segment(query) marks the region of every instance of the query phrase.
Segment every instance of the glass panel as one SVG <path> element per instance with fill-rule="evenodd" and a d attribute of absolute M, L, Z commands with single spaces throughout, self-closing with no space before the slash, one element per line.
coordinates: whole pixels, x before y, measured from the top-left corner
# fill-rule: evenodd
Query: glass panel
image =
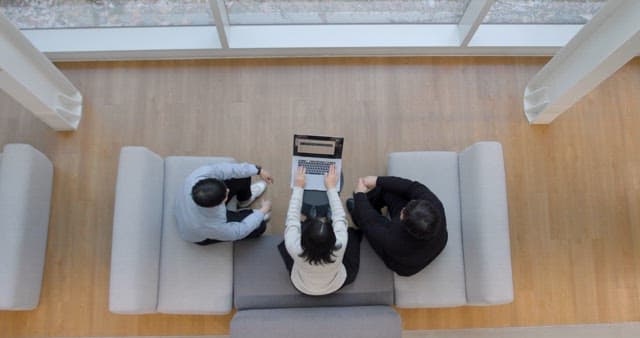
<path fill-rule="evenodd" d="M 485 18 L 483 23 L 492 24 L 583 24 L 590 20 L 601 7 L 605 4 L 607 0 L 497 0 L 494 4 Z"/>
<path fill-rule="evenodd" d="M 208 0 L 169 1 L 165 0 L 115 0 L 111 1 L 89 0 L 0 0 L 0 10 L 15 24 L 22 29 L 110 27 L 197 26 L 206 25 L 214 25 Z"/>
<path fill-rule="evenodd" d="M 289 24 L 458 24 L 470 0 L 294 0 L 290 1 L 282 0 L 223 0 L 227 9 L 230 25 L 255 25 L 262 24 L 266 25 Z"/>

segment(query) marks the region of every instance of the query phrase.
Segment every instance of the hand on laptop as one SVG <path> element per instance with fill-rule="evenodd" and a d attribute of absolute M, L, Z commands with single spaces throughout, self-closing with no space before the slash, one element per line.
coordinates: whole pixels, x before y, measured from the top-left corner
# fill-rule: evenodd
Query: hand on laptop
<path fill-rule="evenodd" d="M 324 175 L 324 179 L 325 187 L 328 189 L 332 189 L 336 188 L 338 180 L 338 176 L 336 170 L 335 165 L 331 165 L 329 168 L 329 172 L 328 173 Z"/>
<path fill-rule="evenodd" d="M 265 181 L 270 184 L 274 183 L 273 182 L 273 178 L 269 172 L 264 169 L 261 169 L 260 174 L 259 176 Z"/>
<path fill-rule="evenodd" d="M 297 169 L 297 171 L 294 180 L 294 186 L 297 187 L 304 188 L 305 184 L 305 168 L 301 166 L 300 165 Z"/>

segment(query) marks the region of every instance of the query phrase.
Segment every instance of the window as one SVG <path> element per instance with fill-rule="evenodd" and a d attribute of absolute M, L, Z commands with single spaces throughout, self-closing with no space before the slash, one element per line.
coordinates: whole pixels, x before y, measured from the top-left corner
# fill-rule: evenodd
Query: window
<path fill-rule="evenodd" d="M 605 0 L 303 0 L 0 0 L 0 8 L 36 46 L 55 59 L 60 55 L 60 59 L 95 59 L 132 58 L 174 57 L 185 58 L 193 57 L 354 55 L 519 55 L 550 55 L 563 46 L 606 4 Z"/>
<path fill-rule="evenodd" d="M 291 1 L 281 0 L 224 0 L 230 24 L 235 25 L 328 24 L 455 24 L 459 22 L 470 0 L 373 0 L 369 1 L 353 0 L 295 0 Z"/>
<path fill-rule="evenodd" d="M 169 1 L 165 0 L 102 1 L 96 0 L 47 0 L 32 1 L 28 0 L 0 0 L 0 7 L 3 12 L 17 26 L 22 29 L 78 28 L 113 27 L 146 27 L 169 26 L 201 26 L 214 24 L 208 0 Z"/>
<path fill-rule="evenodd" d="M 215 50 L 221 47 L 208 0 L 188 0 L 184 1 L 158 0 L 0 0 L 0 9 L 25 35 L 39 49 L 55 60 L 133 58 L 163 57 L 186 57 L 197 54 L 201 50 Z M 180 53 L 192 53 L 184 56 Z"/>
<path fill-rule="evenodd" d="M 492 24 L 584 24 L 590 20 L 601 7 L 605 4 L 607 0 L 497 0 L 492 7 L 485 18 L 483 23 Z"/>
<path fill-rule="evenodd" d="M 469 45 L 475 47 L 493 47 L 497 46 L 521 48 L 526 47 L 538 47 L 543 48 L 564 46 L 595 14 L 605 4 L 607 0 L 496 0 L 483 20 L 483 24 L 478 29 Z"/>

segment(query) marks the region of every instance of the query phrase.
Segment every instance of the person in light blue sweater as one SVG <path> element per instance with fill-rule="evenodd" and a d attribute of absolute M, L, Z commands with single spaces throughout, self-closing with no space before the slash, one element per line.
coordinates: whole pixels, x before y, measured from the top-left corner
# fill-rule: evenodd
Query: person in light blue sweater
<path fill-rule="evenodd" d="M 266 223 L 270 217 L 271 201 L 263 201 L 259 209 L 228 210 L 226 204 L 235 196 L 238 201 L 238 208 L 246 208 L 265 191 L 268 183 L 272 183 L 273 179 L 269 172 L 257 165 L 246 163 L 219 163 L 200 167 L 192 172 L 186 179 L 183 187 L 176 198 L 175 213 L 179 235 L 185 240 L 201 245 L 213 244 L 222 241 L 232 241 L 260 236 L 266 229 Z M 251 178 L 254 174 L 264 179 L 251 185 Z"/>

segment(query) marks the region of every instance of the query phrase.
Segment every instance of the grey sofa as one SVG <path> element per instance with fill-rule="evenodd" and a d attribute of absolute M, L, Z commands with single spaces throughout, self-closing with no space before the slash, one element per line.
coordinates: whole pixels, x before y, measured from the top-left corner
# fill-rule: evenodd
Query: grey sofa
<path fill-rule="evenodd" d="M 222 243 L 211 246 L 200 246 L 185 242 L 177 233 L 173 212 L 174 198 L 187 176 L 196 168 L 204 164 L 234 160 L 227 157 L 168 157 L 164 159 L 143 147 L 125 147 L 121 150 L 116 189 L 111 260 L 109 307 L 111 312 L 123 314 L 163 313 L 182 314 L 224 314 L 232 311 L 233 276 L 232 261 L 233 248 L 232 243 Z"/>
<path fill-rule="evenodd" d="M 44 268 L 51 200 L 53 176 L 53 165 L 46 156 L 28 144 L 6 144 L 0 156 L 0 310 L 28 310 L 36 308 L 39 302 Z"/>
<path fill-rule="evenodd" d="M 122 149 L 116 192 L 110 299 L 110 310 L 117 313 L 167 312 L 174 313 L 197 313 L 230 312 L 232 302 L 237 310 L 231 324 L 231 337 L 401 337 L 401 320 L 392 307 L 435 307 L 501 304 L 513 301 L 505 175 L 501 145 L 495 142 L 480 142 L 461 152 L 421 152 L 393 153 L 389 155 L 388 173 L 421 181 L 430 187 L 441 199 L 444 205 L 448 224 L 449 242 L 442 254 L 420 273 L 410 277 L 400 277 L 389 271 L 364 239 L 362 244 L 360 270 L 355 283 L 332 295 L 317 297 L 302 295 L 294 289 L 276 247 L 283 237 L 279 235 L 266 235 L 255 239 L 203 247 L 181 241 L 177 236 L 172 213 L 173 197 L 184 178 L 199 165 L 230 158 L 184 157 L 161 158 L 144 148 L 126 147 Z M 213 290 L 223 290 L 223 295 L 209 295 Z M 200 298 L 186 285 L 193 285 Z M 165 196 L 151 199 L 144 196 Z M 204 266 L 206 271 L 197 273 Z"/>
<path fill-rule="evenodd" d="M 513 290 L 506 185 L 502 147 L 498 142 L 479 142 L 460 152 L 431 151 L 390 153 L 388 160 L 388 174 L 416 180 L 426 184 L 441 200 L 445 208 L 449 238 L 447 245 L 439 257 L 419 273 L 410 277 L 394 275 L 395 295 L 395 304 L 400 308 L 445 307 L 468 305 L 488 305 L 510 303 L 513 299 Z"/>

